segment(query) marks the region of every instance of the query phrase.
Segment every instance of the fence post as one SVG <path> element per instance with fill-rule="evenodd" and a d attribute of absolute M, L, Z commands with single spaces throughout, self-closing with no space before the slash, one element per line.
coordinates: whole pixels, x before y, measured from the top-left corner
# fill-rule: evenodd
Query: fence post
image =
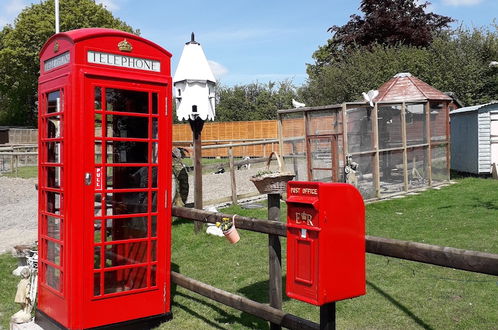
<path fill-rule="evenodd" d="M 270 306 L 277 309 L 282 309 L 282 280 L 281 257 L 281 247 L 280 240 L 278 235 L 269 234 L 269 296 Z M 280 194 L 268 194 L 268 219 L 271 221 L 280 221 Z M 270 329 L 273 330 L 281 329 L 281 325 L 270 323 Z"/>
<path fill-rule="evenodd" d="M 331 302 L 320 306 L 320 329 L 323 330 L 335 330 L 336 328 L 336 304 L 335 302 Z"/>
<path fill-rule="evenodd" d="M 233 147 L 229 147 L 228 149 L 229 163 L 230 170 L 231 186 L 231 192 L 232 204 L 235 205 L 237 204 L 237 193 L 236 186 L 235 167 L 234 162 Z"/>

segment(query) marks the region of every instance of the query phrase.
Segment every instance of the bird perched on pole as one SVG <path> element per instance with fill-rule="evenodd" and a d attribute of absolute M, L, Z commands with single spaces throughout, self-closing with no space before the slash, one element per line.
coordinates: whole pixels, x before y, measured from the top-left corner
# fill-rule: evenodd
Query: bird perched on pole
<path fill-rule="evenodd" d="M 303 103 L 301 103 L 293 99 L 292 100 L 292 104 L 294 108 L 298 108 L 305 107 L 305 104 Z"/>

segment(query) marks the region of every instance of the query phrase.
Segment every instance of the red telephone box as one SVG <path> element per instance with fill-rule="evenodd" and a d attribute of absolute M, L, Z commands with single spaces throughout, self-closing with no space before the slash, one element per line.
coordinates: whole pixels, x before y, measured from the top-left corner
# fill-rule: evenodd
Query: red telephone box
<path fill-rule="evenodd" d="M 91 28 L 60 33 L 51 37 L 43 47 L 40 55 L 39 102 L 39 296 L 36 321 L 46 329 L 54 328 L 81 329 L 111 325 L 121 327 L 127 324 L 141 324 L 139 328 L 170 317 L 171 181 L 171 92 L 170 53 L 154 43 L 134 35 L 116 30 Z"/>
<path fill-rule="evenodd" d="M 287 186 L 287 202 L 288 213 L 287 220 L 287 269 L 286 292 L 289 297 L 317 305 L 323 305 L 331 302 L 359 296 L 366 293 L 365 263 L 365 220 L 364 202 L 359 192 L 352 185 L 339 183 L 305 182 L 290 181 Z"/>

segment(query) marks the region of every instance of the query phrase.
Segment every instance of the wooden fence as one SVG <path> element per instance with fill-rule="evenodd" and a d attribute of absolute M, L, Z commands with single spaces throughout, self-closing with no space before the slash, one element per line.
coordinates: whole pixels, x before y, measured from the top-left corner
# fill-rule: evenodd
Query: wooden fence
<path fill-rule="evenodd" d="M 277 120 L 263 120 L 261 121 L 218 122 L 205 122 L 202 132 L 202 142 L 205 146 L 209 145 L 235 143 L 240 143 L 278 139 Z M 264 145 L 252 144 L 254 145 L 243 145 L 233 148 L 234 156 L 239 157 L 249 156 L 252 157 L 261 157 L 268 156 L 271 151 Z M 173 144 L 176 146 L 192 145 L 192 131 L 189 124 L 175 124 L 173 127 Z M 203 157 L 225 157 L 227 154 L 227 150 L 223 148 L 217 148 L 203 151 Z M 278 142 L 275 148 L 278 149 Z"/>
<path fill-rule="evenodd" d="M 498 276 L 498 254 L 493 254 L 400 240 L 370 236 L 366 236 L 366 252 L 374 254 L 398 258 L 462 270 Z M 244 297 L 238 296 L 177 273 L 172 272 L 172 282 L 189 290 L 234 308 L 271 322 L 273 328 L 281 326 L 291 329 L 335 329 L 335 308 L 331 309 L 330 304 L 321 307 L 320 314 L 320 324 L 315 323 L 284 312 L 279 309 L 253 301 Z M 179 207 L 173 207 L 172 215 L 194 221 L 208 223 L 215 223 L 225 217 L 233 217 L 237 228 L 275 236 L 287 237 L 287 224 L 277 221 L 272 221 L 232 215 Z M 277 277 L 281 279 L 282 274 L 278 272 L 278 268 L 270 267 L 270 282 Z M 279 292 L 270 289 L 270 301 L 276 300 L 274 296 L 279 296 Z M 269 248 L 273 248 L 270 243 Z"/>
<path fill-rule="evenodd" d="M 37 153 L 38 146 L 31 144 L 27 144 L 25 145 L 5 145 L 0 147 L 0 172 L 5 172 L 9 171 L 17 174 L 19 167 L 28 166 L 37 166 L 38 151 Z"/>

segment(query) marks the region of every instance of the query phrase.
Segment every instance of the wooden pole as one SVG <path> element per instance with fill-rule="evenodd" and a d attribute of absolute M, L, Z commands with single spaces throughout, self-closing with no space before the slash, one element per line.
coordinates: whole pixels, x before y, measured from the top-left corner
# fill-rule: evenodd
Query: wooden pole
<path fill-rule="evenodd" d="M 256 316 L 263 319 L 290 329 L 306 330 L 307 329 L 319 329 L 318 324 L 291 314 L 287 314 L 282 311 L 261 303 L 225 291 L 172 271 L 171 274 L 171 282 L 191 291 L 236 309 Z"/>
<path fill-rule="evenodd" d="M 194 163 L 194 208 L 201 210 L 203 209 L 203 204 L 202 197 L 203 199 L 202 188 L 202 166 L 201 162 L 202 158 L 202 145 L 201 134 L 204 122 L 204 121 L 198 118 L 197 119 L 189 121 L 193 134 Z M 203 224 L 195 221 L 194 228 L 194 232 L 197 233 L 202 230 Z"/>
<path fill-rule="evenodd" d="M 230 171 L 231 185 L 231 193 L 232 203 L 233 205 L 237 205 L 237 192 L 236 185 L 235 168 L 234 161 L 233 148 L 229 146 L 228 150 L 229 162 Z"/>
<path fill-rule="evenodd" d="M 269 299 L 271 307 L 281 310 L 282 308 L 282 280 L 281 257 L 281 243 L 278 235 L 269 234 L 269 288 Z M 268 220 L 279 222 L 280 218 L 280 194 L 268 194 Z M 281 326 L 274 323 L 270 323 L 270 329 L 275 330 L 280 330 Z"/>
<path fill-rule="evenodd" d="M 401 133 L 402 137 L 403 159 L 403 180 L 404 184 L 403 187 L 405 192 L 407 192 L 409 187 L 408 165 L 407 147 L 406 130 L 406 106 L 405 102 L 403 102 L 401 108 Z"/>
<path fill-rule="evenodd" d="M 320 329 L 323 330 L 335 330 L 336 328 L 336 304 L 335 302 L 331 302 L 320 306 Z"/>

